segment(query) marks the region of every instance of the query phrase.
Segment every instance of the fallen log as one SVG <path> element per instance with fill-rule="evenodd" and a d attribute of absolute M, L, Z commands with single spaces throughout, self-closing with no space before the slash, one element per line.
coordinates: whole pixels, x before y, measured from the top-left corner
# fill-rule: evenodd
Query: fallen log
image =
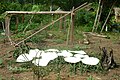
<path fill-rule="evenodd" d="M 96 37 L 107 38 L 108 38 L 108 36 L 96 33 L 88 32 L 83 32 L 84 36 L 85 35 L 89 34 Z"/>

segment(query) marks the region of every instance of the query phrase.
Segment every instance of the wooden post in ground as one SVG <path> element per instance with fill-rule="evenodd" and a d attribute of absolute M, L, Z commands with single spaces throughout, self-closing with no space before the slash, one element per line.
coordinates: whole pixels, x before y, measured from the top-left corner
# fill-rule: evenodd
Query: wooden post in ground
<path fill-rule="evenodd" d="M 19 19 L 17 15 L 16 18 L 16 31 L 15 32 L 19 31 L 18 30 Z"/>
<path fill-rule="evenodd" d="M 71 13 L 71 23 L 70 36 L 70 44 L 73 45 L 74 37 L 74 6 Z"/>
<path fill-rule="evenodd" d="M 10 36 L 10 26 L 9 28 L 10 24 L 10 19 L 12 19 L 8 16 L 6 16 L 5 19 L 5 32 L 6 36 Z"/>
<path fill-rule="evenodd" d="M 62 23 L 63 25 L 63 19 L 60 19 L 60 21 L 59 26 L 61 32 L 63 28 Z M 62 15 L 63 14 L 60 14 L 60 18 Z"/>
<path fill-rule="evenodd" d="M 24 13 L 22 16 L 22 23 L 24 23 Z"/>
<path fill-rule="evenodd" d="M 64 17 L 63 20 L 63 28 L 65 31 L 66 27 L 66 17 Z"/>

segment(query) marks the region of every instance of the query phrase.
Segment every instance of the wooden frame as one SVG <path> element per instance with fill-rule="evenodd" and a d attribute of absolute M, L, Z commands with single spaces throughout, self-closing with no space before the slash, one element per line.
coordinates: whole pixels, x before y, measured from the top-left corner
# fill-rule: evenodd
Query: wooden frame
<path fill-rule="evenodd" d="M 39 12 L 29 11 L 7 11 L 5 12 L 7 15 L 5 19 L 5 22 L 6 32 L 5 32 L 7 36 L 10 36 L 10 19 L 12 15 L 26 14 L 68 14 L 72 12 L 68 11 L 43 11 Z"/>
<path fill-rule="evenodd" d="M 53 24 L 59 21 L 62 22 L 60 20 L 71 14 L 71 29 L 70 33 L 71 31 L 70 36 L 70 44 L 74 44 L 73 43 L 74 38 L 73 40 L 74 36 L 73 38 L 74 32 L 74 14 L 75 12 L 88 6 L 92 4 L 91 3 L 87 4 L 88 3 L 85 3 L 83 4 L 78 7 L 74 9 L 71 10 L 73 11 L 43 11 L 39 12 L 29 11 L 7 11 L 5 12 L 7 15 L 5 19 L 5 28 L 6 26 L 5 33 L 7 37 L 8 35 L 8 38 L 12 45 L 17 46 L 26 40 L 32 37 L 36 34 L 40 32 L 48 27 Z M 59 17 L 61 18 L 57 18 L 59 19 L 53 21 L 47 25 L 45 26 L 41 29 L 37 31 L 31 35 L 17 43 L 12 42 L 11 38 L 10 37 L 10 19 L 12 15 L 17 15 L 18 14 L 61 14 L 62 16 Z M 62 15 L 63 13 L 64 15 Z"/>

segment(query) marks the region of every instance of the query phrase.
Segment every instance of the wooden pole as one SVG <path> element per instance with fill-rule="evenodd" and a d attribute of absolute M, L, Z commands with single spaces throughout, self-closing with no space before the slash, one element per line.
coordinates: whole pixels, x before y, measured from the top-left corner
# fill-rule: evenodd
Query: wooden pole
<path fill-rule="evenodd" d="M 32 11 L 7 11 L 4 13 L 9 14 L 66 14 L 71 12 L 69 11 L 42 11 L 38 12 Z"/>
<path fill-rule="evenodd" d="M 102 33 L 103 30 L 108 20 L 113 8 L 115 3 L 117 2 L 115 1 L 112 6 L 110 10 L 106 19 L 103 25 L 100 33 Z"/>
<path fill-rule="evenodd" d="M 17 15 L 16 18 L 16 31 L 15 32 L 19 31 L 18 30 L 19 19 Z"/>
<path fill-rule="evenodd" d="M 16 44 L 14 42 L 14 46 L 16 46 L 20 44 L 26 40 L 32 37 L 38 33 L 42 31 L 51 25 L 57 22 L 61 19 L 65 18 L 67 15 L 71 14 L 71 12 L 72 12 L 72 16 L 71 20 L 72 18 L 71 26 L 72 24 L 72 28 L 71 31 L 72 29 L 71 34 L 73 34 L 74 22 L 74 18 L 73 14 L 75 14 L 73 12 L 77 11 L 79 8 L 79 10 L 84 8 L 90 5 L 92 4 L 90 4 L 85 3 L 81 5 L 75 9 L 74 10 L 74 11 L 69 11 L 63 12 L 65 11 L 61 12 L 57 11 L 53 12 L 31 12 L 17 11 L 6 11 L 6 13 L 10 15 L 10 14 L 14 15 L 12 14 L 65 14 L 65 15 L 61 17 L 56 20 L 45 26 L 41 29 L 37 31 L 31 35 L 21 41 Z M 13 41 L 10 39 L 10 31 L 9 27 L 10 23 L 10 17 L 6 16 L 5 20 L 5 24 L 6 28 L 5 32 L 11 42 Z M 70 41 L 73 42 L 73 35 L 71 35 L 71 37 Z"/>
<path fill-rule="evenodd" d="M 99 3 L 96 16 L 95 19 L 92 31 L 93 33 L 95 28 L 96 28 L 98 17 L 100 8 L 101 0 L 99 0 Z"/>
<path fill-rule="evenodd" d="M 96 25 L 96 28 L 95 30 L 96 32 L 100 23 L 100 20 L 102 12 L 103 6 L 103 1 L 102 4 L 101 4 L 99 13 L 98 18 Z"/>
<path fill-rule="evenodd" d="M 22 23 L 24 23 L 24 13 L 22 16 Z"/>
<path fill-rule="evenodd" d="M 67 38 L 66 45 L 70 45 L 69 44 L 70 33 L 71 25 L 68 25 L 68 29 Z"/>
<path fill-rule="evenodd" d="M 71 23 L 70 36 L 70 44 L 73 45 L 74 35 L 74 11 L 73 13 L 74 9 L 74 6 L 71 13 Z"/>
<path fill-rule="evenodd" d="M 74 9 L 74 12 L 78 11 L 81 7 L 84 8 L 86 4 L 87 6 L 88 3 L 87 2 L 78 7 Z"/>
<path fill-rule="evenodd" d="M 9 28 L 10 24 L 10 19 L 12 19 L 8 16 L 6 16 L 5 19 L 5 32 L 6 36 L 10 36 L 10 26 Z"/>
<path fill-rule="evenodd" d="M 63 19 L 60 19 L 60 22 L 59 24 L 60 32 L 63 28 L 62 23 L 63 25 Z M 60 18 L 62 15 L 61 13 Z"/>
<path fill-rule="evenodd" d="M 112 8 L 111 8 L 107 17 L 103 25 L 100 33 L 102 33 L 103 30 L 108 20 L 112 10 Z"/>
<path fill-rule="evenodd" d="M 14 46 L 14 41 L 13 43 L 10 37 L 10 18 L 11 20 L 10 16 L 6 16 L 5 19 L 5 34 L 8 38 L 12 46 L 13 44 Z"/>
<path fill-rule="evenodd" d="M 42 29 L 41 29 L 32 34 L 33 34 L 24 39 L 16 44 L 14 45 L 17 46 L 26 40 L 32 37 L 38 33 L 49 27 L 49 26 L 57 22 L 61 19 L 65 18 L 67 15 L 71 14 L 71 12 L 74 12 L 76 10 L 85 8 L 87 6 L 91 5 L 91 4 L 86 5 L 86 3 L 85 3 L 79 6 L 79 7 L 74 10 L 74 11 L 72 11 L 59 18 L 56 20 L 43 27 Z M 73 36 L 70 37 L 72 38 L 71 41 L 73 41 Z M 74 19 L 73 17 L 72 19 Z M 73 34 L 72 32 L 71 34 Z M 73 13 L 72 14 L 73 15 Z M 74 17 L 74 16 L 73 16 Z M 73 25 L 73 24 L 72 24 Z"/>
<path fill-rule="evenodd" d="M 32 37 L 42 31 L 47 28 L 53 24 L 57 22 L 61 19 L 65 17 L 71 13 L 68 13 L 63 16 L 52 22 L 45 26 L 41 29 L 37 31 L 31 35 L 21 41 L 14 45 L 17 46 L 26 40 Z"/>
<path fill-rule="evenodd" d="M 64 17 L 63 20 L 63 29 L 66 29 L 66 17 Z"/>

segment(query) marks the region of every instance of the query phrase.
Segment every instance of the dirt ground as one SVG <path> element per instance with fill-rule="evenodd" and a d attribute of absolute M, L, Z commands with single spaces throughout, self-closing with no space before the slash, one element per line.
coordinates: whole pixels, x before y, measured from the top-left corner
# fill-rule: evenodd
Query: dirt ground
<path fill-rule="evenodd" d="M 104 74 L 98 73 L 93 73 L 95 72 L 89 73 L 90 72 L 86 73 L 82 74 L 84 75 L 79 75 L 69 76 L 65 73 L 63 72 L 62 74 L 61 72 L 62 80 L 87 80 L 87 77 L 89 77 L 89 75 L 92 75 L 95 80 L 120 80 L 120 65 L 119 67 L 120 63 L 120 39 L 115 41 L 114 41 L 110 39 L 103 38 L 97 37 L 91 37 L 89 38 L 90 44 L 86 46 L 90 47 L 86 49 L 85 48 L 85 52 L 87 52 L 89 54 L 93 52 L 98 53 L 100 53 L 99 45 L 101 47 L 105 47 L 110 49 L 111 48 L 112 48 L 114 52 L 113 56 L 114 55 L 115 62 L 117 63 L 118 67 L 113 69 L 111 69 Z M 0 75 L 3 79 L 1 80 L 15 80 L 10 78 L 14 77 L 15 79 L 16 80 L 36 80 L 32 78 L 34 77 L 32 75 L 34 74 L 31 72 L 23 72 L 19 74 L 13 74 L 7 69 L 7 65 L 6 64 L 4 68 L 0 68 Z M 15 48 L 11 46 L 9 42 L 5 42 L 4 44 L 4 41 L 1 41 L 0 44 L 0 57 L 1 57 L 7 54 L 7 58 L 4 59 L 4 61 L 10 60 L 12 57 L 12 53 L 9 52 L 15 49 Z M 43 79 L 44 80 L 56 80 L 56 74 L 52 73 L 49 73 L 51 74 Z M 46 44 L 50 46 L 52 45 L 53 46 L 57 46 L 59 45 Z M 85 44 L 79 43 L 77 44 L 79 45 L 83 45 Z M 64 45 L 63 43 L 62 45 Z"/>

